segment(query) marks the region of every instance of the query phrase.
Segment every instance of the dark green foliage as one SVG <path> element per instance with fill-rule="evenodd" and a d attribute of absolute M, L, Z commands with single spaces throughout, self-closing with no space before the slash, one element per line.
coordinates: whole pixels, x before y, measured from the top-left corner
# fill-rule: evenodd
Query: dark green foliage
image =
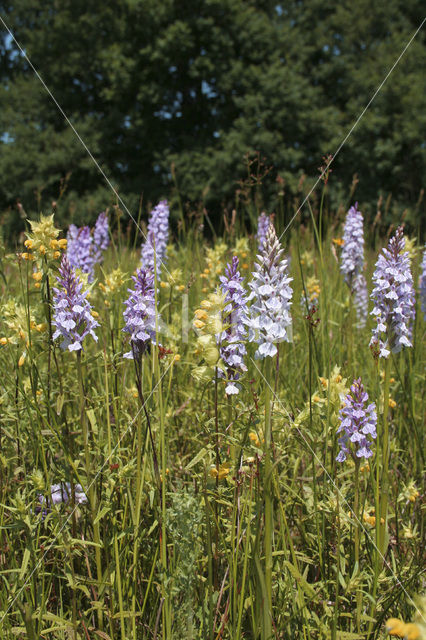
<path fill-rule="evenodd" d="M 153 1 L 54 1 L 19 0 L 0 4 L 2 15 L 57 100 L 113 184 L 135 215 L 141 194 L 147 203 L 167 193 L 172 180 L 172 163 L 183 201 L 202 202 L 217 220 L 223 207 L 233 208 L 239 179 L 246 177 L 245 154 L 257 150 L 272 169 L 264 181 L 263 200 L 269 209 L 277 208 L 278 175 L 284 179 L 289 203 L 304 172 L 314 180 L 324 154 L 334 153 L 422 21 L 421 3 L 415 0 L 404 3 L 397 0 L 326 3 L 316 0 L 281 3 L 234 0 Z M 5 30 L 0 45 L 0 101 L 0 210 L 15 212 L 19 200 L 27 211 L 49 208 L 63 190 L 57 216 L 64 226 L 70 219 L 90 222 L 100 210 L 117 198 Z M 415 206 L 424 183 L 426 159 L 424 139 L 426 105 L 422 76 L 426 61 L 424 34 L 421 30 L 332 165 L 336 193 L 347 192 L 355 173 L 359 179 L 357 197 L 371 213 L 378 196 L 392 196 L 397 216 L 408 206 L 413 224 L 420 215 Z"/>

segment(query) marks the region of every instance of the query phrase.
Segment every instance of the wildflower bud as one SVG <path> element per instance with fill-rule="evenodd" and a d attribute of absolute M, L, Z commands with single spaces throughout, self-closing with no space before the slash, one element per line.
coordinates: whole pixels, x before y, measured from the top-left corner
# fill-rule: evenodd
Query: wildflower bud
<path fill-rule="evenodd" d="M 26 356 L 26 355 L 24 352 L 20 357 L 18 363 L 18 367 L 22 367 L 24 363 Z"/>
<path fill-rule="evenodd" d="M 155 264 L 158 278 L 160 272 L 162 263 L 165 257 L 169 231 L 168 225 L 169 213 L 169 207 L 167 201 L 163 200 L 152 210 L 148 224 L 146 240 L 142 246 L 141 251 L 141 257 L 142 267 L 145 272 L 153 274 Z"/>
<path fill-rule="evenodd" d="M 94 318 L 98 318 L 99 317 L 99 313 L 97 311 L 93 310 L 92 309 L 91 314 Z"/>

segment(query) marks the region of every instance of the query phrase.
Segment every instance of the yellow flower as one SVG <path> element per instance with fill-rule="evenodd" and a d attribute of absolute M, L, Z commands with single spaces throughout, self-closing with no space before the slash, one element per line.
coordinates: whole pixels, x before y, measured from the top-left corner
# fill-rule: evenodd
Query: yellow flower
<path fill-rule="evenodd" d="M 37 325 L 36 324 L 36 329 L 38 332 L 42 332 L 46 330 L 47 326 L 47 324 L 45 323 L 41 323 Z"/>
<path fill-rule="evenodd" d="M 327 388 L 328 384 L 328 382 L 325 378 L 321 377 L 319 379 L 321 383 L 324 388 Z"/>
<path fill-rule="evenodd" d="M 258 447 L 262 446 L 261 445 L 261 443 L 256 433 L 254 432 L 250 432 L 249 434 L 249 438 L 254 445 Z"/>
<path fill-rule="evenodd" d="M 342 377 L 339 373 L 337 376 L 336 374 L 335 381 L 336 383 L 340 383 L 342 381 Z"/>
<path fill-rule="evenodd" d="M 2 337 L 1 339 L 0 337 L 0 344 L 4 346 L 5 345 L 8 343 L 8 339 L 6 337 Z"/>
<path fill-rule="evenodd" d="M 99 317 L 99 313 L 97 311 L 93 310 L 92 309 L 91 314 L 94 318 L 98 318 Z"/>
<path fill-rule="evenodd" d="M 160 283 L 160 287 L 163 288 L 167 288 L 169 286 L 167 282 L 161 281 Z"/>
<path fill-rule="evenodd" d="M 18 362 L 18 366 L 21 367 L 22 367 L 25 361 L 26 355 L 26 353 L 23 353 L 20 357 Z"/>
<path fill-rule="evenodd" d="M 400 637 L 403 637 L 403 633 L 405 625 L 403 621 L 398 619 L 399 618 L 391 618 L 386 621 L 386 629 L 390 636 L 391 635 L 396 635 Z"/>
<path fill-rule="evenodd" d="M 181 355 L 179 354 L 175 354 L 173 358 L 173 361 L 176 362 L 180 361 L 181 357 Z"/>
<path fill-rule="evenodd" d="M 368 463 L 366 463 L 366 464 L 360 467 L 360 471 L 363 472 L 368 472 L 370 471 L 370 467 Z"/>
<path fill-rule="evenodd" d="M 244 269 L 248 269 L 249 267 L 248 263 L 242 263 L 242 268 Z"/>
<path fill-rule="evenodd" d="M 316 402 L 320 402 L 321 400 L 322 399 L 318 396 L 316 394 L 313 398 L 313 401 Z"/>
<path fill-rule="evenodd" d="M 61 255 L 60 251 L 55 251 L 53 255 L 54 259 L 59 259 Z"/>
<path fill-rule="evenodd" d="M 344 240 L 341 238 L 340 238 L 336 237 L 338 238 L 333 238 L 332 241 L 335 245 L 339 246 L 343 246 L 344 244 Z"/>
<path fill-rule="evenodd" d="M 397 403 L 391 398 L 389 398 L 389 407 L 391 408 L 395 408 L 397 405 Z"/>
<path fill-rule="evenodd" d="M 414 623 L 408 623 L 405 625 L 404 632 L 404 638 L 407 640 L 416 640 L 420 637 L 421 633 L 419 627 Z"/>
<path fill-rule="evenodd" d="M 33 241 L 29 239 L 25 240 L 24 244 L 26 248 L 31 249 L 33 245 Z"/>
<path fill-rule="evenodd" d="M 198 320 L 202 320 L 206 321 L 208 319 L 208 315 L 205 309 L 197 309 L 194 314 Z"/>
<path fill-rule="evenodd" d="M 56 249 L 59 245 L 59 244 L 58 240 L 54 239 L 52 239 L 49 244 L 52 249 Z"/>
<path fill-rule="evenodd" d="M 21 252 L 21 258 L 25 260 L 29 260 L 30 258 L 29 259 L 29 254 L 27 252 L 23 252 L 22 254 Z"/>
<path fill-rule="evenodd" d="M 37 282 L 41 281 L 42 277 L 42 272 L 37 271 L 32 274 L 32 278 Z"/>
<path fill-rule="evenodd" d="M 180 291 L 181 292 L 185 290 L 185 285 L 182 284 L 177 287 L 178 291 Z"/>
<path fill-rule="evenodd" d="M 193 323 L 196 328 L 200 329 L 204 327 L 206 323 L 200 320 L 196 319 Z"/>
<path fill-rule="evenodd" d="M 41 284 L 40 282 L 36 282 L 34 286 L 35 286 L 35 288 L 39 289 L 41 288 Z"/>
<path fill-rule="evenodd" d="M 219 469 L 218 469 L 214 466 L 211 467 L 209 471 L 210 476 L 216 478 L 217 476 L 219 480 L 226 478 L 230 471 L 230 467 L 228 462 L 223 464 L 219 465 Z"/>

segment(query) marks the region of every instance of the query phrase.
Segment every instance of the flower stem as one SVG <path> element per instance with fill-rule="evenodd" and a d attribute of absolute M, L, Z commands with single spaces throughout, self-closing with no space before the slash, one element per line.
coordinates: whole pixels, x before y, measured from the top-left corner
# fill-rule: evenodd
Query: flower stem
<path fill-rule="evenodd" d="M 272 361 L 267 357 L 265 364 L 265 431 L 264 435 L 265 443 L 264 491 L 265 523 L 265 578 L 267 602 L 263 605 L 267 607 L 267 615 L 264 616 L 265 623 L 264 636 L 264 640 L 269 639 L 272 635 L 272 542 L 273 532 L 272 477 L 271 444 L 272 439 L 271 418 L 271 410 L 272 400 L 271 396 L 272 384 Z"/>

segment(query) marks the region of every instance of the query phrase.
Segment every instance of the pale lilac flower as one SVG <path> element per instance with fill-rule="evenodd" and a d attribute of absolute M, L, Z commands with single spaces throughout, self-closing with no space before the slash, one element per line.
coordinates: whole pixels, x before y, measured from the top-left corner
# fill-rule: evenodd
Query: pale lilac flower
<path fill-rule="evenodd" d="M 109 244 L 109 232 L 108 217 L 106 212 L 101 212 L 97 218 L 93 232 L 93 237 L 94 257 L 96 263 L 100 263 L 103 258 L 103 252 L 108 248 Z"/>
<path fill-rule="evenodd" d="M 129 297 L 125 302 L 125 310 L 123 314 L 125 322 L 125 326 L 122 330 L 130 334 L 131 351 L 124 354 L 124 357 L 131 359 L 138 358 L 143 354 L 150 342 L 155 343 L 156 323 L 155 297 L 154 286 L 154 275 L 141 268 L 137 271 L 136 276 L 132 276 L 134 283 L 134 289 L 128 289 Z"/>
<path fill-rule="evenodd" d="M 92 315 L 92 308 L 87 299 L 88 292 L 83 290 L 83 284 L 70 264 L 68 258 L 64 254 L 59 270 L 60 277 L 56 278 L 59 287 L 54 288 L 54 311 L 53 324 L 56 328 L 52 339 L 63 338 L 60 348 L 75 351 L 82 349 L 84 340 L 87 335 L 91 335 L 96 342 L 98 338 L 93 330 L 100 325 Z"/>
<path fill-rule="evenodd" d="M 258 262 L 255 263 L 255 270 L 252 274 L 252 280 L 248 285 L 251 290 L 248 300 L 252 301 L 247 322 L 249 330 L 249 341 L 257 343 L 258 347 L 255 353 L 255 358 L 264 358 L 268 356 L 274 356 L 277 352 L 276 342 L 290 341 L 291 337 L 290 331 L 291 323 L 290 309 L 292 293 L 292 289 L 289 285 L 292 279 L 288 275 L 288 264 L 286 259 L 282 258 L 283 250 L 276 235 L 272 223 L 269 227 L 266 239 L 261 255 L 257 256 Z"/>
<path fill-rule="evenodd" d="M 261 252 L 263 248 L 270 223 L 271 223 L 271 218 L 264 212 L 258 217 L 258 221 L 257 236 L 256 236 L 258 243 L 258 251 Z"/>
<path fill-rule="evenodd" d="M 345 277 L 345 281 L 349 286 L 352 292 L 354 279 L 362 271 L 364 256 L 363 214 L 357 208 L 358 202 L 355 206 L 351 207 L 347 214 L 344 227 L 343 240 L 344 242 L 341 255 L 341 264 L 340 268 Z"/>
<path fill-rule="evenodd" d="M 79 228 L 74 225 L 70 225 L 67 235 L 67 256 L 71 266 L 79 269 L 83 273 L 88 274 L 88 281 L 92 282 L 94 278 L 95 254 L 93 244 L 93 237 L 88 226 Z"/>
<path fill-rule="evenodd" d="M 72 497 L 72 491 L 70 482 L 61 483 L 52 485 L 50 489 L 51 499 L 51 504 L 54 505 L 71 501 Z M 74 488 L 75 498 L 75 504 L 83 504 L 88 502 L 87 497 L 83 490 L 82 486 L 79 484 L 75 484 Z M 45 497 L 40 495 L 39 500 L 41 504 L 45 504 Z"/>
<path fill-rule="evenodd" d="M 368 293 L 366 280 L 363 274 L 360 273 L 354 278 L 353 287 L 354 305 L 356 310 L 358 321 L 357 326 L 360 328 L 364 328 L 366 324 L 368 313 Z"/>
<path fill-rule="evenodd" d="M 169 207 L 167 201 L 163 199 L 151 212 L 147 230 L 147 237 L 141 249 L 141 267 L 147 272 L 154 273 L 154 254 L 155 256 L 156 272 L 157 278 L 160 275 L 161 267 L 165 257 L 169 231 Z M 154 252 L 154 245 L 155 247 L 155 255 Z"/>
<path fill-rule="evenodd" d="M 341 449 L 336 459 L 339 463 L 345 461 L 348 453 L 350 453 L 350 445 L 353 444 L 357 448 L 355 453 L 358 458 L 368 458 L 372 456 L 371 445 L 371 439 L 375 439 L 377 435 L 376 433 L 377 419 L 375 403 L 367 404 L 368 400 L 368 395 L 363 386 L 360 378 L 354 381 L 350 389 L 350 393 L 345 397 L 344 405 L 340 411 L 340 425 L 336 432 L 342 434 L 338 441 Z"/>
<path fill-rule="evenodd" d="M 398 353 L 404 347 L 411 347 L 412 322 L 415 316 L 415 305 L 413 281 L 410 269 L 409 256 L 404 250 L 405 244 L 402 227 L 398 227 L 394 237 L 389 241 L 388 248 L 384 248 L 377 261 L 373 279 L 375 286 L 371 295 L 374 301 L 374 307 L 371 313 L 377 319 L 370 345 L 378 344 L 380 349 L 379 356 L 387 358 L 391 352 Z"/>
<path fill-rule="evenodd" d="M 419 285 L 421 305 L 421 310 L 424 314 L 424 318 L 426 321 L 426 247 L 423 252 L 423 256 L 421 266 L 421 273 L 419 279 Z"/>
<path fill-rule="evenodd" d="M 245 342 L 247 338 L 247 330 L 245 325 L 247 317 L 247 297 L 242 283 L 243 279 L 238 270 L 239 262 L 238 257 L 234 256 L 231 264 L 227 265 L 224 276 L 220 277 L 222 292 L 225 296 L 225 304 L 223 318 L 224 329 L 217 337 L 221 357 L 226 366 L 226 373 L 219 369 L 219 376 L 227 378 L 226 395 L 239 394 L 239 387 L 236 383 L 242 373 L 248 370 L 243 360 L 246 353 Z"/>

